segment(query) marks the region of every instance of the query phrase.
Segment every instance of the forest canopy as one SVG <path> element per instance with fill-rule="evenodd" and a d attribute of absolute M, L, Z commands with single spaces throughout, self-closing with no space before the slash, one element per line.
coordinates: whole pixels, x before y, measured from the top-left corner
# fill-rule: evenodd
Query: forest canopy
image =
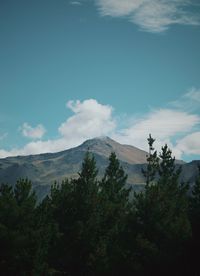
<path fill-rule="evenodd" d="M 86 152 L 78 178 L 66 179 L 61 183 L 54 183 L 49 194 L 39 203 L 32 188 L 31 181 L 27 179 L 19 179 L 14 188 L 7 184 L 0 184 L 0 275 L 125 275 L 199 275 L 198 256 L 195 252 L 200 250 L 200 170 L 194 186 L 189 188 L 188 183 L 180 182 L 179 177 L 182 169 L 175 166 L 175 159 L 167 145 L 163 146 L 159 155 L 153 146 L 155 140 L 150 135 L 148 139 L 149 149 L 146 168 L 143 172 L 146 182 L 143 190 L 136 193 L 131 187 L 127 188 L 126 182 L 127 177 L 115 153 L 111 153 L 108 165 L 102 178 L 98 179 L 98 171 L 94 157 L 90 152 Z"/>

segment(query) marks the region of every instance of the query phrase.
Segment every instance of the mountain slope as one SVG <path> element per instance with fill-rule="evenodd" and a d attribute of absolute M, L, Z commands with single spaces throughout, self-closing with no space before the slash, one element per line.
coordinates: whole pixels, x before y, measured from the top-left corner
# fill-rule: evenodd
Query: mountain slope
<path fill-rule="evenodd" d="M 143 178 L 141 175 L 141 164 L 146 163 L 146 152 L 131 146 L 126 145 L 122 145 L 107 137 L 102 138 L 97 138 L 85 141 L 82 145 L 68 150 L 56 153 L 51 153 L 36 155 L 25 156 L 9 157 L 4 159 L 0 159 L 0 183 L 5 182 L 14 185 L 17 179 L 27 177 L 32 180 L 34 188 L 39 191 L 40 194 L 45 194 L 49 189 L 50 185 L 54 183 L 54 181 L 61 181 L 67 177 L 76 177 L 79 170 L 80 172 L 81 164 L 86 152 L 88 150 L 94 154 L 99 172 L 99 176 L 103 175 L 105 169 L 108 163 L 108 158 L 111 152 L 115 152 L 129 176 L 128 183 L 143 183 Z"/>
<path fill-rule="evenodd" d="M 107 137 L 103 138 L 97 138 L 85 141 L 82 145 L 68 150 L 56 153 L 51 153 L 36 155 L 11 157 L 0 159 L 0 183 L 4 182 L 13 185 L 15 185 L 17 179 L 26 177 L 32 180 L 33 186 L 40 198 L 42 198 L 49 190 L 51 185 L 56 181 L 60 182 L 67 177 L 77 177 L 77 174 L 80 170 L 83 159 L 87 150 L 93 153 L 96 160 L 99 171 L 99 176 L 102 176 L 108 163 L 108 158 L 111 152 L 115 152 L 123 167 L 128 176 L 127 182 L 130 184 L 138 184 L 134 187 L 138 187 L 145 182 L 145 180 L 140 170 L 146 166 L 146 152 L 132 146 L 122 145 Z M 182 178 L 191 182 L 194 182 L 195 176 L 197 172 L 196 168 L 198 161 L 187 164 L 183 164 L 183 169 Z"/>

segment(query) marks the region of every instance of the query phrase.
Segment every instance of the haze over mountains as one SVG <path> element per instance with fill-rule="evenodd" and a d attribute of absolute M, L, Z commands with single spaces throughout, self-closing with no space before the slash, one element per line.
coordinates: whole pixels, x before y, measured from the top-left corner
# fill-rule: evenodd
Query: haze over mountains
<path fill-rule="evenodd" d="M 97 167 L 99 171 L 99 176 L 102 176 L 108 163 L 108 158 L 111 152 L 115 152 L 123 167 L 128 176 L 127 183 L 132 185 L 135 184 L 135 190 L 136 189 L 146 182 L 140 170 L 146 166 L 146 159 L 147 153 L 144 151 L 132 146 L 126 145 L 122 145 L 113 140 L 108 137 L 103 137 L 101 138 L 96 138 L 88 140 L 79 146 L 68 150 L 56 153 L 50 153 L 35 155 L 11 157 L 0 159 L 0 182 L 8 183 L 14 186 L 18 178 L 27 178 L 31 180 L 34 188 L 40 198 L 47 194 L 52 184 L 56 181 L 61 182 L 64 178 L 76 177 L 78 172 L 80 171 L 81 165 L 85 154 L 88 150 L 93 153 L 97 163 Z M 197 172 L 197 165 L 200 164 L 200 161 L 192 161 L 194 162 L 186 163 L 182 162 L 183 169 L 181 178 L 192 183 L 193 183 Z"/>

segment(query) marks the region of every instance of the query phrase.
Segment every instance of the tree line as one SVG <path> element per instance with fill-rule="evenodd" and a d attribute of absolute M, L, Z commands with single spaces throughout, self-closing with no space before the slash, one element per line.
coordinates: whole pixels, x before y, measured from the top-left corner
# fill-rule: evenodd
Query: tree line
<path fill-rule="evenodd" d="M 50 192 L 39 204 L 36 195 L 32 188 L 31 182 L 27 179 L 20 179 L 13 188 L 6 184 L 0 184 L 0 275 L 35 275 L 66 275 L 70 276 L 79 275 L 120 275 L 200 275 L 200 269 L 198 263 L 198 253 L 200 246 L 200 172 L 195 184 L 191 189 L 188 184 L 178 180 L 182 169 L 175 166 L 175 159 L 167 145 L 163 146 L 160 155 L 153 147 L 154 140 L 150 135 L 148 139 L 149 153 L 147 157 L 147 165 L 143 173 L 146 179 L 144 190 L 136 193 L 126 186 L 127 177 L 115 153 L 111 153 L 108 165 L 102 179 L 97 178 L 98 172 L 93 154 L 87 152 L 83 161 L 81 171 L 76 179 L 66 179 L 61 184 L 57 183 L 53 184 Z"/>

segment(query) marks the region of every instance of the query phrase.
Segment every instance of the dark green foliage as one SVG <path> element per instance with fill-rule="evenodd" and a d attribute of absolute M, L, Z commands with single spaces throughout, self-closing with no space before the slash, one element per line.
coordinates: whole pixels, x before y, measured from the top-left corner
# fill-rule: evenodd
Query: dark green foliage
<path fill-rule="evenodd" d="M 20 179 L 13 188 L 6 184 L 0 185 L 0 275 L 67 275 L 71 276 L 82 275 L 113 275 L 117 276 L 129 275 L 198 275 L 199 270 L 196 264 L 195 254 L 190 255 L 189 250 L 200 249 L 199 234 L 200 228 L 199 224 L 200 218 L 200 173 L 193 188 L 192 194 L 188 198 L 188 185 L 178 182 L 181 170 L 175 166 L 175 161 L 169 148 L 165 144 L 159 156 L 153 147 L 154 141 L 150 134 L 148 139 L 149 147 L 149 154 L 147 158 L 147 166 L 143 173 L 146 178 L 146 184 L 143 192 L 135 193 L 134 197 L 130 197 L 130 190 L 126 186 L 127 177 L 114 152 L 110 155 L 109 162 L 103 178 L 98 181 L 96 163 L 94 157 L 87 151 L 78 178 L 65 180 L 60 184 L 55 182 L 51 189 L 50 194 L 41 202 L 37 204 L 35 194 L 32 190 L 30 181 Z"/>
<path fill-rule="evenodd" d="M 180 173 L 180 169 L 176 169 L 174 161 L 176 160 L 171 156 L 171 152 L 166 144 L 163 148 L 158 160 L 157 152 L 151 152 L 152 148 L 152 144 L 149 143 L 150 149 L 150 156 L 148 157 L 149 163 L 145 175 L 147 180 L 145 188 L 145 191 L 139 194 L 135 195 L 135 201 L 136 213 L 139 225 L 139 231 L 143 238 L 149 242 L 149 246 L 153 248 L 152 254 L 151 267 L 155 262 L 155 267 L 158 267 L 158 264 L 163 264 L 162 267 L 163 271 L 167 268 L 169 270 L 175 260 L 181 256 L 184 245 L 191 235 L 190 223 L 188 217 L 188 208 L 187 193 L 188 189 L 187 185 L 183 184 L 180 185 L 178 180 Z"/>
<path fill-rule="evenodd" d="M 0 253 L 1 251 L 0 270 L 3 275 L 24 275 L 31 272 L 33 268 L 34 257 L 36 250 L 36 246 L 34 220 L 34 215 L 36 203 L 36 198 L 34 192 L 31 191 L 31 183 L 27 180 L 22 179 L 18 181 L 14 190 L 6 184 L 2 184 L 0 190 Z"/>
<path fill-rule="evenodd" d="M 154 151 L 153 144 L 155 141 L 156 140 L 152 138 L 150 134 L 148 139 L 149 151 L 149 155 L 147 155 L 147 169 L 145 170 L 142 169 L 142 172 L 146 179 L 146 185 L 149 185 L 155 178 L 158 171 L 159 163 L 159 159 L 157 155 L 157 151 Z"/>
<path fill-rule="evenodd" d="M 192 218 L 195 224 L 195 220 L 196 222 L 200 222 L 200 167 L 199 165 L 198 170 L 199 172 L 196 180 L 192 190 L 192 194 L 190 200 L 190 211 Z"/>
<path fill-rule="evenodd" d="M 51 249 L 58 241 L 59 234 L 58 230 L 58 226 L 52 215 L 50 198 L 48 196 L 37 206 L 35 214 L 35 226 L 36 230 L 35 231 L 37 241 L 37 248 L 34 261 L 34 275 L 49 275 L 50 270 L 51 272 L 52 265 L 49 261 L 50 256 L 49 255 Z"/>
<path fill-rule="evenodd" d="M 103 274 L 107 273 L 105 272 L 117 275 L 120 273 L 121 265 L 123 268 L 124 259 L 126 258 L 126 254 L 122 248 L 121 240 L 125 232 L 127 215 L 129 211 L 129 190 L 125 188 L 127 176 L 125 174 L 123 169 L 120 165 L 119 161 L 116 156 L 115 153 L 111 153 L 109 160 L 109 164 L 105 172 L 105 175 L 100 183 L 99 202 L 100 202 L 98 210 L 99 212 L 99 219 L 100 223 L 99 227 L 101 232 L 98 241 L 98 250 L 101 254 L 98 259 L 98 267 L 104 267 L 104 269 L 101 268 Z"/>
<path fill-rule="evenodd" d="M 97 232 L 96 227 L 98 216 L 97 217 L 98 197 L 98 188 L 96 164 L 94 158 L 90 153 L 86 153 L 78 179 L 65 180 L 61 185 L 54 185 L 51 190 L 50 199 L 50 207 L 54 220 L 58 223 L 59 235 L 57 243 L 51 248 L 50 257 L 51 262 L 57 270 L 68 273 L 71 275 L 87 275 L 90 273 L 91 267 L 94 257 L 95 240 Z"/>
<path fill-rule="evenodd" d="M 121 200 L 121 196 L 127 198 L 128 192 L 124 189 L 125 187 L 126 182 L 127 178 L 127 174 L 126 176 L 122 167 L 121 167 L 118 159 L 117 158 L 115 153 L 111 153 L 110 157 L 109 158 L 109 164 L 107 168 L 104 176 L 101 182 L 101 192 L 108 200 L 113 201 L 117 201 Z M 118 198 L 115 197 L 120 197 Z"/>
<path fill-rule="evenodd" d="M 200 243 L 200 192 L 200 166 L 198 166 L 198 173 L 194 186 L 192 187 L 192 191 L 189 197 L 190 208 L 189 211 L 189 217 L 191 222 L 192 230 L 192 239 L 189 245 L 188 250 L 188 254 L 186 254 L 187 259 L 189 260 L 190 266 L 190 270 L 192 271 L 193 275 L 200 275 L 199 259 Z"/>

